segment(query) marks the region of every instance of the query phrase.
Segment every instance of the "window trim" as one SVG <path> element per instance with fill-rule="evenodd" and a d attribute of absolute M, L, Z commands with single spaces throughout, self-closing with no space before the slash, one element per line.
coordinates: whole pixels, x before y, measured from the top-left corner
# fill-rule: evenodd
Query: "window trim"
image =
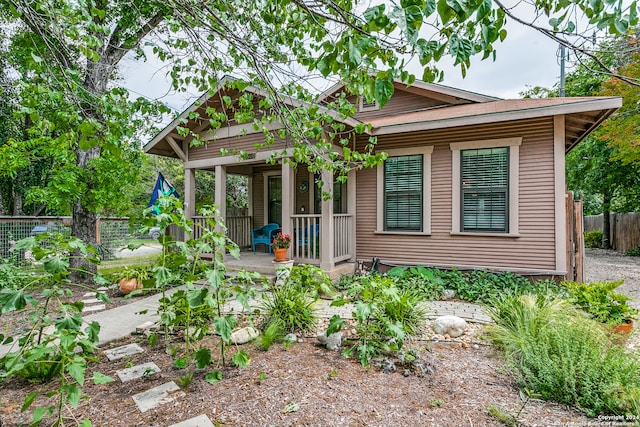
<path fill-rule="evenodd" d="M 363 96 L 359 97 L 358 111 L 361 112 L 377 111 L 380 110 L 380 106 L 377 100 L 374 100 L 373 104 L 370 104 L 366 103 Z"/>
<path fill-rule="evenodd" d="M 375 234 L 406 235 L 431 235 L 431 200 L 432 196 L 431 191 L 431 159 L 434 148 L 433 146 L 418 147 L 398 149 L 386 150 L 388 157 L 393 157 L 409 155 L 423 155 L 423 187 L 422 208 L 423 216 L 422 220 L 423 228 L 422 232 L 414 231 L 404 231 L 394 230 L 390 231 L 384 230 L 384 164 L 377 166 L 377 217 Z"/>
<path fill-rule="evenodd" d="M 519 237 L 519 149 L 522 142 L 522 137 L 507 138 L 483 140 L 459 142 L 450 144 L 450 148 L 452 153 L 452 218 L 451 235 Z M 499 148 L 501 147 L 509 147 L 509 181 L 508 232 L 489 232 L 485 231 L 479 232 L 461 231 L 461 199 L 462 195 L 461 186 L 461 150 L 492 148 Z"/>

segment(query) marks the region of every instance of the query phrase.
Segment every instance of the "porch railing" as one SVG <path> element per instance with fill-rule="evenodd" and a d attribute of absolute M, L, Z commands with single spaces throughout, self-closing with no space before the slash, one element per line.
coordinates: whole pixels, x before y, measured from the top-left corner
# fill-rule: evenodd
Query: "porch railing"
<path fill-rule="evenodd" d="M 320 256 L 320 231 L 321 215 L 317 214 L 309 214 L 305 215 L 291 215 L 293 230 L 291 253 L 292 257 L 298 261 L 314 264 L 318 264 Z"/>
<path fill-rule="evenodd" d="M 298 261 L 319 264 L 321 240 L 321 215 L 291 215 L 293 230 L 291 256 Z M 354 250 L 354 241 L 352 243 L 353 215 L 349 214 L 333 214 L 333 226 L 334 230 L 333 239 L 333 247 L 332 262 L 338 262 L 343 261 L 351 258 Z"/>
<path fill-rule="evenodd" d="M 240 247 L 246 247 L 251 245 L 251 216 L 230 216 L 226 218 L 225 223 L 227 227 L 227 236 Z M 199 216 L 193 216 L 194 228 L 194 238 L 200 238 L 202 235 L 202 231 L 206 226 L 206 220 L 211 217 Z"/>
<path fill-rule="evenodd" d="M 353 221 L 353 215 L 349 214 L 333 214 L 334 228 L 334 239 L 333 262 L 338 262 L 352 258 L 353 244 L 351 237 L 352 233 L 351 232 L 354 226 Z"/>

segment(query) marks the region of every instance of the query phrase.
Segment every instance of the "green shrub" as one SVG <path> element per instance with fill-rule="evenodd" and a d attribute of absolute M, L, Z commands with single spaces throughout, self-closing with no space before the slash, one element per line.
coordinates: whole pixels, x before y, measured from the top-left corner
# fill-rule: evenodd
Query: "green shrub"
<path fill-rule="evenodd" d="M 587 248 L 600 248 L 602 243 L 603 233 L 600 231 L 595 230 L 593 231 L 589 231 L 584 233 L 584 243 Z"/>
<path fill-rule="evenodd" d="M 260 309 L 262 316 L 262 320 L 260 323 L 260 329 L 264 331 L 268 330 L 269 326 L 275 322 L 281 325 L 281 330 L 286 333 L 306 333 L 315 331 L 318 319 L 313 308 L 317 299 L 311 292 L 301 290 L 292 280 L 288 280 L 281 286 L 275 286 L 268 292 L 263 293 Z"/>
<path fill-rule="evenodd" d="M 425 324 L 426 305 L 421 304 L 421 298 L 419 293 L 408 289 L 398 289 L 392 278 L 375 275 L 363 277 L 353 283 L 349 291 L 349 297 L 335 301 L 331 304 L 336 306 L 353 301 L 355 310 L 353 315 L 357 322 L 358 341 L 344 351 L 344 355 L 350 355 L 355 351 L 363 365 L 368 365 L 372 358 L 380 354 L 401 349 L 407 337 L 418 333 Z"/>
<path fill-rule="evenodd" d="M 566 281 L 561 283 L 569 290 L 569 301 L 589 314 L 595 320 L 602 323 L 617 324 L 622 324 L 627 322 L 637 315 L 638 311 L 631 307 L 628 303 L 631 297 L 615 292 L 615 289 L 624 283 L 624 280 L 612 282 L 593 282 L 586 284 Z"/>
<path fill-rule="evenodd" d="M 404 289 L 411 290 L 419 294 L 420 297 L 425 300 L 438 300 L 442 298 L 444 294 L 444 288 L 445 281 L 440 277 L 438 277 L 434 269 L 428 269 L 421 266 L 415 267 L 395 267 L 388 271 L 387 275 L 392 278 L 399 289 Z"/>
<path fill-rule="evenodd" d="M 16 289 L 25 285 L 30 275 L 24 268 L 18 267 L 10 263 L 5 263 L 0 260 L 0 289 Z"/>
<path fill-rule="evenodd" d="M 604 413 L 639 415 L 640 407 L 640 363 L 635 355 L 626 353 L 623 347 L 613 344 L 600 324 L 586 318 L 583 314 L 569 306 L 566 301 L 555 299 L 551 296 L 525 294 L 521 295 L 505 295 L 492 301 L 489 312 L 495 323 L 490 332 L 490 337 L 504 350 L 520 384 L 538 394 L 545 399 L 572 405 L 592 416 Z"/>
<path fill-rule="evenodd" d="M 625 255 L 627 256 L 636 257 L 640 257 L 640 246 L 638 246 L 638 247 L 634 249 L 630 249 L 626 251 Z"/>
<path fill-rule="evenodd" d="M 327 274 L 323 270 L 316 266 L 305 264 L 301 264 L 292 267 L 288 280 L 292 282 L 294 286 L 298 287 L 301 292 L 308 292 L 315 297 L 319 295 L 333 298 L 337 294 Z"/>

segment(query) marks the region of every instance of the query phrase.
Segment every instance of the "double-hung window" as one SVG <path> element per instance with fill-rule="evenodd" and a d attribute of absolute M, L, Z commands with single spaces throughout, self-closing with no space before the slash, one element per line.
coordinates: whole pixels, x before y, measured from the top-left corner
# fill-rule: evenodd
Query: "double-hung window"
<path fill-rule="evenodd" d="M 433 150 L 432 146 L 388 151 L 388 157 L 378 169 L 378 193 L 377 232 L 384 233 L 419 233 L 426 234 L 430 233 L 430 218 L 431 154 Z"/>
<path fill-rule="evenodd" d="M 509 208 L 509 147 L 500 147 L 498 148 L 489 148 L 462 150 L 460 155 L 461 159 L 461 231 L 509 232 L 509 226 L 508 220 Z"/>
<path fill-rule="evenodd" d="M 384 231 L 422 231 L 422 225 L 423 216 L 422 212 L 423 184 L 423 158 L 422 154 L 390 157 L 384 162 Z"/>
<path fill-rule="evenodd" d="M 523 138 L 516 137 L 491 140 L 472 141 L 449 144 L 452 154 L 452 234 L 467 233 L 518 236 L 519 174 L 519 150 Z"/>

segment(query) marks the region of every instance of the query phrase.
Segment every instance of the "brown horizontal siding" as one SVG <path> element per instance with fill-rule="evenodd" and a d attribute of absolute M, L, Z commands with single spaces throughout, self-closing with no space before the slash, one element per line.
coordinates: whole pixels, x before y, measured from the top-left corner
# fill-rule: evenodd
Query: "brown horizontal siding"
<path fill-rule="evenodd" d="M 253 184 L 252 189 L 253 195 L 252 199 L 253 207 L 253 227 L 256 228 L 265 225 L 264 198 L 265 198 L 264 191 L 264 175 L 261 173 L 255 173 L 253 176 Z"/>
<path fill-rule="evenodd" d="M 257 152 L 254 144 L 261 144 L 265 143 L 265 138 L 262 132 L 228 138 L 224 138 L 213 141 L 198 147 L 191 147 L 188 152 L 188 161 L 222 157 L 220 150 L 222 149 L 244 151 L 251 153 Z M 286 148 L 288 139 L 281 139 L 274 132 L 275 138 L 273 145 L 267 148 L 261 149 L 261 151 L 266 150 L 278 150 Z"/>
<path fill-rule="evenodd" d="M 391 99 L 386 103 L 382 109 L 362 112 L 358 111 L 354 114 L 354 118 L 361 120 L 371 118 L 391 115 L 395 115 L 407 112 L 410 112 L 445 104 L 444 102 L 398 89 L 396 88 L 395 92 Z M 359 105 L 357 97 L 351 97 L 348 99 L 358 107 Z"/>
<path fill-rule="evenodd" d="M 376 235 L 376 171 L 372 169 L 359 172 L 357 183 L 357 257 L 365 259 L 376 256 L 388 261 L 435 265 L 555 271 L 555 230 L 553 144 L 553 119 L 536 119 L 492 126 L 487 125 L 380 137 L 377 142 L 380 150 L 426 145 L 433 145 L 432 164 L 432 193 L 431 236 Z M 448 143 L 466 141 L 512 137 L 523 136 L 523 142 L 520 148 L 519 213 L 519 238 L 451 235 L 451 152 Z"/>

